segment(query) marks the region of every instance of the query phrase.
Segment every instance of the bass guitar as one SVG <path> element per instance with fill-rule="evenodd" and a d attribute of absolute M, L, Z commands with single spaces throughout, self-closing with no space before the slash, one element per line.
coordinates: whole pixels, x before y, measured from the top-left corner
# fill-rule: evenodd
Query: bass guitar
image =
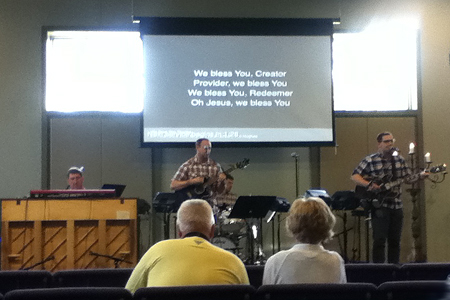
<path fill-rule="evenodd" d="M 204 180 L 203 184 L 192 185 L 179 190 L 175 192 L 179 198 L 184 200 L 191 199 L 208 199 L 210 195 L 210 187 L 215 181 L 216 183 L 217 178 L 212 180 L 206 177 Z M 227 170 L 223 171 L 224 173 L 228 174 L 237 169 L 241 169 L 246 168 L 249 164 L 249 159 L 244 157 L 244 160 L 231 165 Z"/>
<path fill-rule="evenodd" d="M 355 188 L 355 196 L 361 200 L 361 204 L 365 209 L 374 208 L 380 208 L 386 199 L 393 199 L 399 196 L 399 191 L 394 188 L 399 186 L 406 181 L 415 181 L 420 177 L 421 171 L 405 178 L 395 180 L 391 180 L 393 175 L 387 175 L 381 178 L 371 179 L 368 187 L 365 187 L 358 185 Z M 437 173 L 446 172 L 446 164 L 435 166 L 424 172 L 431 173 Z M 380 189 L 374 190 L 367 190 L 372 184 L 376 184 L 380 186 Z"/>

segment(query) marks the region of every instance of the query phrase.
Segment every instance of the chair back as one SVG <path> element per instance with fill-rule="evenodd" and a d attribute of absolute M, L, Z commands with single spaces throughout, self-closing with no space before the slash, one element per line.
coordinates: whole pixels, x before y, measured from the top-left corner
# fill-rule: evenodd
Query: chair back
<path fill-rule="evenodd" d="M 257 290 L 256 297 L 259 299 L 282 300 L 364 300 L 376 299 L 376 294 L 377 288 L 374 284 L 368 283 L 348 283 L 342 284 L 332 283 L 328 284 L 322 283 L 317 283 L 315 284 L 299 284 L 277 285 L 263 285 Z"/>
<path fill-rule="evenodd" d="M 164 300 L 251 300 L 257 289 L 250 285 L 197 285 L 196 286 L 152 287 L 140 288 L 134 293 L 133 300 L 139 300 L 159 299 Z"/>
<path fill-rule="evenodd" d="M 0 272 L 0 293 L 4 295 L 11 290 L 22 289 L 47 288 L 51 286 L 52 279 L 52 275 L 49 271 L 41 270 L 31 270 L 27 271 L 23 270 L 13 270 L 9 271 L 5 270 Z"/>
<path fill-rule="evenodd" d="M 345 269 L 347 278 L 347 282 L 354 282 L 352 283 L 361 282 L 372 283 L 378 286 L 382 283 L 388 281 L 399 281 L 404 279 L 401 276 L 400 267 L 395 264 L 378 264 L 370 263 L 366 264 L 363 263 L 359 264 L 346 264 Z"/>
<path fill-rule="evenodd" d="M 382 284 L 378 287 L 378 294 L 380 300 L 441 300 L 448 299 L 447 285 L 446 281 L 400 281 L 396 282 L 386 282 Z"/>
<path fill-rule="evenodd" d="M 58 271 L 53 274 L 53 286 L 56 287 L 125 287 L 126 284 L 133 270 L 132 268 L 124 268 L 122 269 L 86 269 L 66 270 Z"/>
<path fill-rule="evenodd" d="M 400 269 L 402 273 L 405 280 L 446 280 L 448 275 L 450 274 L 450 263 L 408 263 L 402 265 Z"/>
<path fill-rule="evenodd" d="M 262 284 L 264 269 L 264 265 L 245 265 L 249 279 L 250 284 L 256 288 L 256 289 L 259 288 Z"/>
<path fill-rule="evenodd" d="M 14 300 L 86 300 L 132 300 L 132 294 L 124 288 L 98 287 L 84 287 L 82 288 L 76 287 L 74 288 L 56 288 L 38 289 L 30 290 L 32 289 L 16 290 L 9 292 L 5 295 L 5 299 Z"/>

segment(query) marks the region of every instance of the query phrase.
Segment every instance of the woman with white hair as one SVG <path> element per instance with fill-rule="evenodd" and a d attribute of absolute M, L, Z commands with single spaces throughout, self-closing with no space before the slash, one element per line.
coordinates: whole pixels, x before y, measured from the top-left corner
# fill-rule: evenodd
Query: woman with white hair
<path fill-rule="evenodd" d="M 311 197 L 306 199 L 298 199 L 294 201 L 290 209 L 286 222 L 286 228 L 295 238 L 298 243 L 294 245 L 291 249 L 279 252 L 269 258 L 265 266 L 263 278 L 263 284 L 286 284 L 309 283 L 346 283 L 346 277 L 343 258 L 336 252 L 326 250 L 321 244 L 330 239 L 333 234 L 333 230 L 336 220 L 329 207 L 321 198 Z"/>

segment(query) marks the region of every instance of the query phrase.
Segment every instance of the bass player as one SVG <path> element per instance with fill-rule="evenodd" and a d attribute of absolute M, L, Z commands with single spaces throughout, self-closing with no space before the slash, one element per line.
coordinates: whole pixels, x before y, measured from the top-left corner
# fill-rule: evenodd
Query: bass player
<path fill-rule="evenodd" d="M 401 183 L 405 182 L 409 184 L 424 178 L 429 175 L 423 171 L 419 174 L 413 175 L 404 158 L 398 153 L 398 149 L 393 147 L 395 140 L 390 132 L 383 132 L 377 135 L 378 151 L 365 157 L 353 171 L 351 178 L 358 186 L 363 187 L 368 193 L 362 198 L 372 198 L 368 201 L 372 203 L 371 210 L 371 217 L 373 232 L 373 241 L 372 258 L 374 263 L 385 263 L 385 249 L 387 240 L 387 263 L 399 263 L 401 234 L 403 222 L 403 205 L 401 199 Z"/>

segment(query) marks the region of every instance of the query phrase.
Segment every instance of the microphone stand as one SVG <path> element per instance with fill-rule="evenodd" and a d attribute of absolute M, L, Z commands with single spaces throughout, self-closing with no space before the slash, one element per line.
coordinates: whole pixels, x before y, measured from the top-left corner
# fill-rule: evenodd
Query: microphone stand
<path fill-rule="evenodd" d="M 96 256 L 99 257 L 104 257 L 110 259 L 114 261 L 114 264 L 115 268 L 119 268 L 119 266 L 120 262 L 124 262 L 129 264 L 133 264 L 132 263 L 131 261 L 128 261 L 122 258 L 118 258 L 113 256 L 101 254 L 90 251 L 90 255 Z"/>
<path fill-rule="evenodd" d="M 295 197 L 296 199 L 299 195 L 299 186 L 298 179 L 299 175 L 298 168 L 298 154 L 295 152 L 294 152 L 290 155 L 294 158 L 295 162 L 295 190 L 296 192 Z"/>
<path fill-rule="evenodd" d="M 21 268 L 18 270 L 28 270 L 32 269 L 37 266 L 41 265 L 51 260 L 53 260 L 56 258 L 52 255 L 43 260 L 32 265 L 32 266 L 25 268 Z"/>

